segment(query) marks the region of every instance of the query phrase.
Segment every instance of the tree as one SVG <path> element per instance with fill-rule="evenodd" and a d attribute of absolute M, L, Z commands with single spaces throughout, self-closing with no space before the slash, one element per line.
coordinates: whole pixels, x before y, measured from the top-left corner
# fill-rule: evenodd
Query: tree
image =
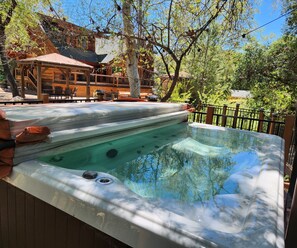
<path fill-rule="evenodd" d="M 200 39 L 199 46 L 194 46 L 182 65 L 182 70 L 189 72 L 191 76 L 190 81 L 192 89 L 191 92 L 192 97 L 192 102 L 197 104 L 199 102 L 217 104 L 221 101 L 225 100 L 228 95 L 230 95 L 231 84 L 234 73 L 237 53 L 231 50 L 234 47 L 229 44 L 227 49 L 226 43 L 220 38 L 221 32 L 221 27 L 212 23 L 209 30 L 203 34 Z"/>
<path fill-rule="evenodd" d="M 246 0 L 240 1 L 220 1 L 216 0 L 202 1 L 193 1 L 189 0 L 179 1 L 174 0 L 152 1 L 142 1 L 141 10 L 145 17 L 140 24 L 136 14 L 125 20 L 129 20 L 134 28 L 134 35 L 128 34 L 122 31 L 122 27 L 117 20 L 117 15 L 112 11 L 103 11 L 100 17 L 101 25 L 96 28 L 101 32 L 112 34 L 124 37 L 128 37 L 132 40 L 139 40 L 154 47 L 154 51 L 159 54 L 163 62 L 165 70 L 171 82 L 169 90 L 161 100 L 166 102 L 170 97 L 179 79 L 179 75 L 183 59 L 188 55 L 192 48 L 198 44 L 200 39 L 208 30 L 212 23 L 216 23 L 221 26 L 221 37 L 225 37 L 236 31 L 241 30 L 246 23 L 247 17 L 252 12 L 252 6 L 251 1 Z M 136 1 L 130 1 L 134 12 L 138 13 L 140 9 Z M 143 36 L 138 35 L 139 26 L 143 32 Z M 106 28 L 101 26 L 105 20 Z M 116 3 L 117 10 L 122 8 Z M 109 17 L 104 19 L 104 15 Z"/>
<path fill-rule="evenodd" d="M 269 62 L 266 58 L 265 52 L 267 48 L 263 45 L 260 44 L 256 41 L 251 41 L 243 48 L 243 52 L 239 53 L 239 57 L 238 64 L 235 71 L 233 80 L 232 84 L 232 88 L 238 90 L 248 90 L 252 89 L 255 84 L 265 81 L 265 74 L 268 64 L 265 62 Z"/>
<path fill-rule="evenodd" d="M 19 96 L 17 85 L 13 76 L 10 70 L 7 57 L 6 54 L 5 43 L 6 45 L 6 32 L 5 32 L 11 21 L 12 17 L 14 11 L 17 6 L 17 4 L 16 0 L 12 0 L 10 1 L 6 1 L 2 6 L 2 8 L 0 14 L 0 57 L 3 69 L 4 75 L 5 75 L 7 80 L 11 87 L 13 97 L 18 96 Z"/>
<path fill-rule="evenodd" d="M 37 24 L 37 15 L 36 10 L 43 8 L 49 4 L 49 1 L 43 0 L 2 0 L 0 10 L 0 57 L 3 69 L 4 75 L 11 88 L 13 97 L 19 96 L 17 84 L 11 72 L 9 64 L 9 60 L 7 56 L 7 50 L 14 51 L 18 51 L 29 45 L 31 46 L 29 35 L 27 30 Z"/>
<path fill-rule="evenodd" d="M 125 58 L 126 56 L 126 64 L 127 74 L 129 82 L 130 90 L 131 97 L 138 98 L 140 95 L 140 82 L 138 70 L 138 60 L 136 40 L 135 40 L 130 37 L 134 35 L 133 30 L 133 25 L 131 21 L 132 15 L 131 17 L 132 0 L 124 0 L 123 3 L 123 8 L 122 12 L 123 18 L 124 33 L 125 37 L 124 39 L 125 41 L 126 53 Z"/>
<path fill-rule="evenodd" d="M 168 1 L 167 7 L 165 4 L 166 10 L 162 13 L 166 18 L 160 18 L 159 24 L 155 24 L 150 34 L 153 34 L 151 39 L 148 40 L 153 43 L 153 44 L 160 55 L 164 64 L 168 77 L 172 82 L 167 94 L 163 97 L 162 101 L 167 101 L 170 97 L 179 79 L 179 74 L 184 58 L 188 55 L 192 48 L 198 46 L 204 42 L 205 33 L 208 33 L 214 23 L 216 23 L 222 27 L 220 34 L 222 38 L 226 35 L 231 33 L 226 31 L 229 30 L 233 31 L 235 27 L 239 28 L 242 23 L 240 22 L 246 10 L 248 10 L 248 1 L 241 1 L 240 3 L 233 1 L 209 1 L 205 2 L 197 1 L 183 1 L 183 3 L 172 1 Z M 174 72 L 172 77 L 171 70 Z"/>
<path fill-rule="evenodd" d="M 297 13 L 296 8 L 297 10 L 297 4 L 296 0 L 287 0 L 283 1 L 283 8 L 285 12 L 289 12 L 288 17 L 287 15 L 286 23 L 287 27 L 286 28 L 286 32 L 295 35 L 297 34 Z"/>
<path fill-rule="evenodd" d="M 253 98 L 249 100 L 248 104 L 252 107 L 263 107 L 269 109 L 273 107 L 278 110 L 287 109 L 291 107 L 292 103 L 297 96 L 297 86 L 296 88 L 297 74 L 296 64 L 297 62 L 297 37 L 290 35 L 286 35 L 271 44 L 266 46 L 255 43 L 250 43 L 244 48 L 244 52 L 241 54 L 236 71 L 233 84 L 233 88 L 238 89 L 246 89 L 251 90 Z"/>

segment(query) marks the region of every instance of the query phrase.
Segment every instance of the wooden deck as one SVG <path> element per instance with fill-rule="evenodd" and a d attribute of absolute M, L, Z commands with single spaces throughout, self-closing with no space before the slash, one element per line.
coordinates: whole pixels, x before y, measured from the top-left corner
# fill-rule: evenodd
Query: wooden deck
<path fill-rule="evenodd" d="M 68 87 L 73 90 L 76 87 L 76 92 L 75 96 L 80 97 L 86 97 L 86 90 L 87 82 L 84 73 L 78 72 L 71 72 L 68 82 L 67 81 L 64 74 L 58 69 L 54 68 L 49 68 L 42 72 L 42 81 L 43 89 L 42 93 L 48 93 L 45 89 L 50 87 L 53 89 L 57 86 L 61 86 L 64 92 L 68 84 Z M 107 75 L 91 73 L 90 76 L 90 94 L 92 97 L 94 90 L 102 90 L 107 93 L 111 94 L 115 93 L 124 97 L 128 97 L 130 94 L 128 78 L 123 76 L 115 75 Z M 144 98 L 148 95 L 152 94 L 152 89 L 154 82 L 152 79 L 141 79 L 141 98 Z M 32 72 L 28 70 L 26 75 L 24 76 L 26 87 L 32 90 L 37 90 L 36 83 L 36 78 Z M 18 82 L 22 81 L 21 80 L 20 70 L 16 69 L 15 73 L 15 77 Z"/>

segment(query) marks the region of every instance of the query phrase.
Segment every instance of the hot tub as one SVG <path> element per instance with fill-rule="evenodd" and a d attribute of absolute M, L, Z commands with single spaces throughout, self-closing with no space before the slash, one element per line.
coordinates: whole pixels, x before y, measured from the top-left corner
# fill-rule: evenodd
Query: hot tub
<path fill-rule="evenodd" d="M 49 144 L 36 144 L 30 147 L 38 149 L 39 153 L 29 153 L 27 147 L 16 152 L 17 165 L 10 176 L 4 179 L 9 183 L 124 243 L 133 247 L 284 247 L 283 236 L 283 140 L 276 136 L 223 128 L 200 124 L 182 122 L 185 116 L 184 111 L 178 106 L 177 115 L 157 121 L 146 114 L 138 119 L 124 120 L 128 127 L 111 132 L 113 125 L 108 125 L 107 130 L 99 132 L 87 126 L 85 131 L 93 135 L 72 134 L 71 143 L 63 141 L 71 138 L 59 128 Z M 168 114 L 163 111 L 155 119 Z M 101 124 L 102 131 L 108 123 Z M 178 105 L 166 105 L 169 109 Z M 140 119 L 143 124 L 135 125 Z M 153 105 L 158 109 L 162 105 Z"/>

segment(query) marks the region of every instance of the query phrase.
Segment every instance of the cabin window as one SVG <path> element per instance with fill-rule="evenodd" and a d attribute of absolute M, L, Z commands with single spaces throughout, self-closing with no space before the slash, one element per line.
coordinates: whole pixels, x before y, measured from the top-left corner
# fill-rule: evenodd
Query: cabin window
<path fill-rule="evenodd" d="M 84 74 L 78 74 L 77 77 L 77 81 L 84 81 L 82 82 L 86 81 L 86 78 Z"/>

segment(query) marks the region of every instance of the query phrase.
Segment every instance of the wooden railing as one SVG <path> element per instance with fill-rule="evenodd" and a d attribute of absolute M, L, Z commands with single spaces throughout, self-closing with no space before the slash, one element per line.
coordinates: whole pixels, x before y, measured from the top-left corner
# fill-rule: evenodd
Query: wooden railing
<path fill-rule="evenodd" d="M 115 87 L 125 86 L 129 85 L 128 77 L 124 77 L 119 75 L 108 75 L 92 73 L 90 75 L 90 83 L 94 85 L 98 85 L 105 84 Z M 86 83 L 86 81 L 85 74 L 81 72 L 71 72 L 70 77 L 69 83 L 71 84 L 80 83 Z M 65 84 L 66 80 L 65 75 L 63 75 L 63 73 L 54 72 L 53 78 L 52 78 L 50 83 L 55 83 L 53 82 Z M 31 84 L 36 88 L 36 81 L 37 81 L 33 74 L 28 70 L 26 70 L 25 79 L 26 77 L 27 81 Z M 146 86 L 150 87 L 153 86 L 154 82 L 152 79 L 146 79 L 142 78 L 141 80 L 140 78 L 141 86 Z M 19 79 L 21 74 L 20 69 L 21 68 L 16 68 L 15 71 L 15 75 L 17 79 Z"/>
<path fill-rule="evenodd" d="M 268 112 L 261 109 L 256 110 L 254 109 L 240 109 L 240 105 L 238 103 L 235 108 L 231 107 L 223 106 L 205 105 L 202 104 L 194 111 L 189 115 L 189 122 L 196 122 L 226 127 L 259 132 L 277 135 L 281 137 L 285 140 L 285 165 L 287 162 L 291 164 L 295 153 L 294 149 L 293 132 L 294 126 L 295 116 L 291 115 L 281 115 L 274 113 L 273 109 Z"/>
<path fill-rule="evenodd" d="M 28 70 L 28 73 L 26 77 L 27 77 L 27 81 L 37 90 L 37 80 L 32 72 Z"/>
<path fill-rule="evenodd" d="M 96 98 L 92 98 L 88 99 L 87 98 L 83 98 L 67 99 L 63 98 L 61 99 L 47 99 L 49 100 L 45 102 L 44 100 L 32 100 L 14 101 L 0 101 L 0 106 L 3 105 L 26 105 L 35 104 L 52 103 L 73 103 L 90 102 L 96 102 L 100 101 Z"/>
<path fill-rule="evenodd" d="M 91 73 L 90 76 L 90 83 L 96 85 L 107 84 L 113 87 L 117 87 L 130 85 L 129 84 L 128 77 L 125 77 L 117 75 L 108 75 Z M 77 83 L 85 83 L 86 79 L 84 74 L 79 72 L 72 72 L 70 76 L 70 81 L 69 79 L 70 84 Z M 60 73 L 54 73 L 54 77 L 53 81 L 59 83 L 64 83 L 66 82 L 66 78 Z M 142 86 L 153 86 L 154 81 L 151 79 L 140 79 L 141 85 Z"/>

